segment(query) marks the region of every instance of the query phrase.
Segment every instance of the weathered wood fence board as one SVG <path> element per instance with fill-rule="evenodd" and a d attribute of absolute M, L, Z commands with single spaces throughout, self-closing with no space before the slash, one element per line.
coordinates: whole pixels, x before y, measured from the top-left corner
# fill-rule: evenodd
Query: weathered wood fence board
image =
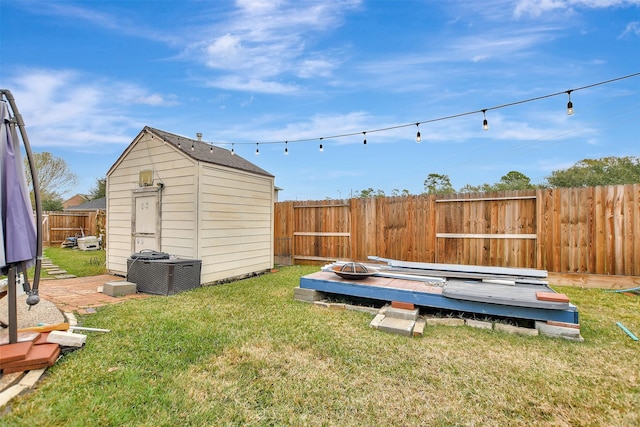
<path fill-rule="evenodd" d="M 564 189 L 550 189 L 439 196 L 428 195 L 380 198 L 275 203 L 275 235 L 277 260 L 296 262 L 316 261 L 323 262 L 338 259 L 365 261 L 369 255 L 409 261 L 534 268 L 563 273 L 587 273 L 640 276 L 640 184 L 631 185 Z"/>
<path fill-rule="evenodd" d="M 43 246 L 53 246 L 60 245 L 68 237 L 96 236 L 100 234 L 99 229 L 103 227 L 105 212 L 43 212 Z"/>

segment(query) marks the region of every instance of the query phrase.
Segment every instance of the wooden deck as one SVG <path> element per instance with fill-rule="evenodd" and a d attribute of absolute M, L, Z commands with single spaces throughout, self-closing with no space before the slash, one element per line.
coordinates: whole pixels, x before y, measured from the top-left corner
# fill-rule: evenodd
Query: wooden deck
<path fill-rule="evenodd" d="M 572 303 L 541 301 L 536 298 L 536 292 L 555 292 L 546 286 L 532 285 L 520 285 L 514 286 L 493 284 L 467 280 L 450 279 L 441 287 L 418 281 L 374 276 L 358 281 L 342 279 L 332 272 L 320 271 L 300 278 L 300 287 L 327 293 L 380 300 L 388 302 L 393 301 L 411 303 L 417 306 L 472 313 L 490 316 L 501 316 L 522 319 L 546 321 L 548 320 L 578 324 L 579 320 L 577 308 Z"/>

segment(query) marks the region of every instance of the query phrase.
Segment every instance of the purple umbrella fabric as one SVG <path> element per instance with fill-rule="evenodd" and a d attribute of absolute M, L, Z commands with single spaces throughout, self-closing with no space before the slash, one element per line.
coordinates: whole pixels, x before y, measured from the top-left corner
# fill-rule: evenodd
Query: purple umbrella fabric
<path fill-rule="evenodd" d="M 33 265 L 37 254 L 37 237 L 35 223 L 27 186 L 23 160 L 19 147 L 14 141 L 18 142 L 15 126 L 12 125 L 9 109 L 5 102 L 0 102 L 0 216 L 1 220 L 0 237 L 2 244 L 0 251 L 0 269 L 5 275 L 8 265 L 26 261 L 28 266 Z"/>

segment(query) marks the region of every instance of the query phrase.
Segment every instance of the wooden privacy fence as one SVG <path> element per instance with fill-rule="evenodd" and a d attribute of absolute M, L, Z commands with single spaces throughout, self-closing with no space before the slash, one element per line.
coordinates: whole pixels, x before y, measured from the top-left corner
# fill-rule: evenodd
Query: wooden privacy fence
<path fill-rule="evenodd" d="M 474 194 L 432 195 L 341 200 L 279 202 L 275 204 L 275 260 L 281 264 L 343 260 L 366 261 L 369 255 L 408 261 L 533 268 L 544 269 L 552 272 L 630 275 L 640 275 L 640 184 L 563 189 L 547 189 Z"/>
<path fill-rule="evenodd" d="M 43 235 L 43 246 L 56 246 L 61 244 L 68 237 L 97 236 L 101 234 L 106 234 L 104 230 L 105 216 L 104 210 L 96 212 L 44 212 L 42 225 Z"/>

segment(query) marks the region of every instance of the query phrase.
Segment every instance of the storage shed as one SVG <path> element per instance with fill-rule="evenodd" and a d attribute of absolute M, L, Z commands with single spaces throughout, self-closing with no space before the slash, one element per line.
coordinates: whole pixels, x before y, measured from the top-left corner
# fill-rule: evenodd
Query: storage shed
<path fill-rule="evenodd" d="M 107 200 L 107 268 L 111 273 L 125 275 L 127 271 L 127 259 L 133 254 L 145 250 L 155 250 L 182 258 L 201 260 L 201 284 L 211 283 L 264 271 L 273 268 L 274 176 L 231 151 L 196 140 L 145 126 L 108 171 L 106 188 Z"/>

